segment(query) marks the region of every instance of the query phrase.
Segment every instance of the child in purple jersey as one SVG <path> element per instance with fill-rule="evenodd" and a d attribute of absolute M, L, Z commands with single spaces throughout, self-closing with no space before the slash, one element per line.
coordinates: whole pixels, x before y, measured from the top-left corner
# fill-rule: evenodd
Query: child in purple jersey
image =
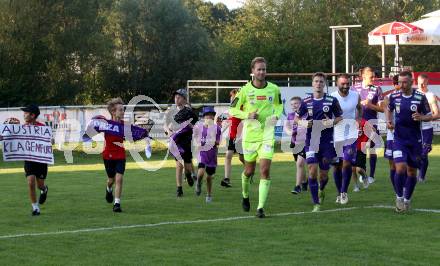
<path fill-rule="evenodd" d="M 378 115 L 377 117 L 378 112 L 385 112 L 382 103 L 383 99 L 382 90 L 379 86 L 374 86 L 373 81 L 375 74 L 371 67 L 366 67 L 361 70 L 362 79 L 362 83 L 355 86 L 353 89 L 358 92 L 361 98 L 362 110 L 362 120 L 361 122 L 362 128 L 366 121 L 373 120 L 378 120 Z M 374 141 L 369 141 L 370 145 L 370 173 L 369 177 L 364 180 L 362 180 L 365 188 L 370 184 L 374 182 L 374 178 L 377 160 L 377 155 L 373 149 L 377 143 L 372 142 Z M 362 142 L 366 139 L 365 133 L 359 137 L 358 141 Z M 378 126 L 374 126 L 374 130 L 378 133 L 377 127 Z M 362 161 L 367 158 L 360 158 L 361 162 Z M 363 128 L 360 129 L 363 131 Z M 366 157 L 366 154 L 363 155 Z"/>
<path fill-rule="evenodd" d="M 301 126 L 308 128 L 305 143 L 306 161 L 308 165 L 309 175 L 309 185 L 314 205 L 313 212 L 320 211 L 320 204 L 322 204 L 325 196 L 324 191 L 325 187 L 328 182 L 328 172 L 330 165 L 337 157 L 333 142 L 333 126 L 342 120 L 342 111 L 336 98 L 324 93 L 326 78 L 325 74 L 321 73 L 315 73 L 312 78 L 313 94 L 304 98 L 297 113 L 296 123 Z M 301 120 L 298 118 L 307 115 L 307 120 Z M 318 186 L 318 166 L 319 170 L 320 181 Z"/>
<path fill-rule="evenodd" d="M 217 160 L 218 146 L 220 142 L 221 134 L 221 128 L 213 121 L 216 113 L 213 107 L 204 107 L 202 112 L 204 121 L 196 124 L 193 130 L 194 134 L 193 138 L 196 143 L 198 158 L 198 172 L 196 186 L 196 194 L 198 197 L 201 193 L 202 180 L 206 171 L 207 177 L 206 179 L 207 187 L 206 203 L 210 203 L 212 200 L 212 180 L 216 170 L 217 164 Z"/>
<path fill-rule="evenodd" d="M 306 156 L 304 151 L 307 128 L 299 127 L 297 123 L 295 123 L 296 112 L 297 112 L 301 104 L 301 98 L 297 96 L 291 98 L 290 102 L 291 106 L 293 112 L 288 114 L 287 119 L 283 128 L 287 134 L 291 136 L 291 142 L 290 146 L 293 150 L 293 154 L 296 164 L 296 184 L 290 193 L 297 194 L 307 190 L 308 183 L 307 181 L 305 167 L 306 162 L 305 160 Z"/>
<path fill-rule="evenodd" d="M 394 129 L 393 154 L 393 159 L 395 164 L 396 172 L 394 180 L 394 185 L 396 196 L 396 212 L 402 212 L 408 211 L 410 207 L 410 201 L 417 182 L 417 169 L 420 163 L 422 154 L 422 145 L 421 122 L 431 121 L 432 117 L 429 105 L 425 95 L 412 89 L 412 76 L 411 72 L 404 71 L 399 74 L 399 83 L 401 90 L 390 95 L 386 116 L 387 118 L 387 126 L 390 130 Z"/>

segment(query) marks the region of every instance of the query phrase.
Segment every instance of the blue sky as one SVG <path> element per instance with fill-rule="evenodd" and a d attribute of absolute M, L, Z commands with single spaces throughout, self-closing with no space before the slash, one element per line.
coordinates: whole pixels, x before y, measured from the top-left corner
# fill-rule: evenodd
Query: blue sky
<path fill-rule="evenodd" d="M 230 9 L 234 9 L 242 6 L 244 0 L 204 0 L 214 3 L 219 3 L 219 2 L 223 3 Z"/>

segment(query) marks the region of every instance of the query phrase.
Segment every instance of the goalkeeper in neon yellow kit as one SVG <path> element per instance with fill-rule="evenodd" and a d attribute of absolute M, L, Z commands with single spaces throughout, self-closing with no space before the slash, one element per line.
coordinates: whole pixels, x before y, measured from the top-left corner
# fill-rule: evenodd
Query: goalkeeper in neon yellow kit
<path fill-rule="evenodd" d="M 242 143 L 245 162 L 245 168 L 242 174 L 242 192 L 243 196 L 242 207 L 247 213 L 250 209 L 249 194 L 250 181 L 255 172 L 257 157 L 260 161 L 260 173 L 261 175 L 259 187 L 259 203 L 257 209 L 257 217 L 264 218 L 264 206 L 268 195 L 270 184 L 270 167 L 274 151 L 275 135 L 274 129 L 276 122 L 282 113 L 283 107 L 279 87 L 265 80 L 266 72 L 266 60 L 260 56 L 252 60 L 251 64 L 251 68 L 254 79 L 241 88 L 231 105 L 230 114 L 236 118 L 243 119 L 243 124 Z"/>

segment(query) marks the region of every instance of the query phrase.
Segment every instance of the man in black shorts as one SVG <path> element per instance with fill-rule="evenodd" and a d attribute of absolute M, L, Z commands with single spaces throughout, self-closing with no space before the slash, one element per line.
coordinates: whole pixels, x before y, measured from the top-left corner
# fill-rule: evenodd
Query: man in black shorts
<path fill-rule="evenodd" d="M 29 191 L 29 196 L 31 201 L 32 207 L 32 215 L 35 216 L 40 215 L 40 209 L 39 204 L 44 204 L 47 198 L 48 190 L 48 186 L 44 184 L 48 171 L 48 165 L 44 163 L 35 162 L 31 161 L 24 161 L 24 165 L 25 175 L 27 179 Z M 39 107 L 35 105 L 30 105 L 21 109 L 24 113 L 24 117 L 25 125 L 44 126 L 46 124 L 41 123 L 36 120 L 40 113 Z M 37 185 L 40 190 L 40 194 L 38 203 L 36 197 L 36 191 L 35 186 Z"/>

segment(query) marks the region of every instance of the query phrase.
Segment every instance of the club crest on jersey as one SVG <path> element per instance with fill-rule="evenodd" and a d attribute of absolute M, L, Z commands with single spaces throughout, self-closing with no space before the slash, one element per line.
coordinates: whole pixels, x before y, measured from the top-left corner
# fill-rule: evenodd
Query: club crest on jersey
<path fill-rule="evenodd" d="M 330 107 L 326 105 L 327 106 L 323 106 L 323 111 L 325 112 L 329 112 L 330 108 Z"/>
<path fill-rule="evenodd" d="M 415 112 L 417 109 L 417 105 L 415 104 L 413 104 L 410 106 L 410 110 Z"/>
<path fill-rule="evenodd" d="M 271 96 L 269 96 L 268 99 L 269 102 L 273 102 L 273 97 Z"/>
<path fill-rule="evenodd" d="M 369 93 L 367 97 L 370 101 L 371 100 L 374 98 L 374 95 L 370 93 Z"/>

